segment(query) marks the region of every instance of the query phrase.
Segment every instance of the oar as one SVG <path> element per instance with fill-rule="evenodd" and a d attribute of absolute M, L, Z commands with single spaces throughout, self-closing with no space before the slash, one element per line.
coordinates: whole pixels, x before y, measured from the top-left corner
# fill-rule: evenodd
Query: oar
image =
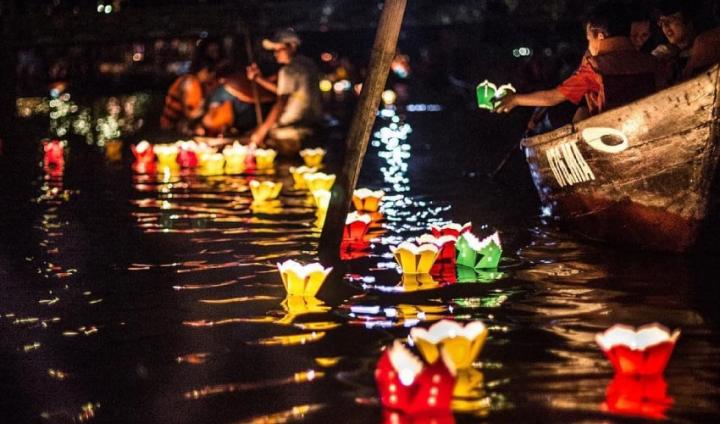
<path fill-rule="evenodd" d="M 526 129 L 523 135 L 523 139 L 528 137 L 530 135 L 530 131 L 540 122 L 548 111 L 548 107 L 542 107 L 544 108 L 539 108 L 535 111 L 533 113 L 529 121 Z M 509 160 L 513 155 L 517 151 L 521 151 L 521 145 L 513 145 L 507 152 L 503 157 L 501 161 L 494 171 L 487 175 L 492 179 L 494 179 L 503 169 Z"/>
<path fill-rule="evenodd" d="M 263 123 L 263 119 L 261 106 L 259 96 L 259 92 L 256 81 L 252 80 L 250 82 L 254 100 L 255 111 L 256 117 L 257 126 L 259 126 Z M 249 30 L 248 30 L 247 26 L 244 26 L 244 35 L 246 51 L 249 63 L 251 64 L 255 62 L 252 46 Z"/>

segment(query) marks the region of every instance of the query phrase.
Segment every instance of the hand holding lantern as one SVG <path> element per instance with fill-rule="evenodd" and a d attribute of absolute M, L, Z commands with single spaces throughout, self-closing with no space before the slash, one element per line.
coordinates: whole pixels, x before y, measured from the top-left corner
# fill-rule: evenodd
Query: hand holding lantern
<path fill-rule="evenodd" d="M 486 109 L 490 111 L 494 111 L 498 105 L 498 102 L 502 101 L 508 94 L 517 92 L 511 84 L 506 84 L 498 87 L 493 83 L 487 80 L 483 80 L 476 88 L 477 103 L 479 108 Z"/>

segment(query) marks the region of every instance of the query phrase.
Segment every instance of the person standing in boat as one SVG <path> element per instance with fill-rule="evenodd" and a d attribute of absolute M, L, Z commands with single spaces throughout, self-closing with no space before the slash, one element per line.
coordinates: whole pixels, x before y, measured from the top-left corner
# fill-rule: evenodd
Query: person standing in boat
<path fill-rule="evenodd" d="M 720 27 L 704 30 L 714 25 L 702 24 L 696 3 L 685 0 L 663 0 L 658 5 L 658 24 L 669 43 L 658 47 L 652 53 L 665 62 L 669 74 L 669 83 L 675 83 L 692 77 L 703 71 L 714 64 L 720 62 Z"/>
<path fill-rule="evenodd" d="M 267 137 L 269 146 L 277 149 L 281 155 L 290 156 L 298 153 L 302 146 L 302 142 L 312 134 L 313 128 L 321 119 L 321 104 L 319 88 L 318 69 L 311 59 L 298 54 L 298 48 L 302 42 L 293 30 L 283 30 L 276 33 L 272 39 L 264 39 L 262 44 L 265 49 L 273 51 L 276 60 L 281 66 L 276 80 L 264 77 L 256 63 L 251 64 L 247 69 L 248 80 L 254 80 L 259 86 L 277 95 L 277 100 L 264 122 L 253 131 L 250 138 L 251 142 L 259 146 L 263 146 Z"/>
<path fill-rule="evenodd" d="M 538 91 L 524 94 L 508 94 L 498 101 L 494 112 L 506 113 L 518 106 L 554 106 L 566 101 L 579 105 L 584 98 L 587 104 L 579 108 L 573 120 L 575 122 L 606 110 L 626 104 L 655 92 L 658 84 L 657 62 L 651 55 L 637 50 L 629 38 L 631 23 L 629 11 L 622 3 L 612 1 L 600 4 L 592 10 L 585 21 L 588 50 L 575 73 L 554 89 Z"/>

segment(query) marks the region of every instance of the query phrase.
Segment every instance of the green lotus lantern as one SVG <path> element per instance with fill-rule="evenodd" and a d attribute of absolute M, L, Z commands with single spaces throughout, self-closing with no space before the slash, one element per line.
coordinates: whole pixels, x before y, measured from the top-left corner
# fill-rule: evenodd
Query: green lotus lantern
<path fill-rule="evenodd" d="M 479 108 L 486 109 L 490 111 L 494 111 L 497 101 L 506 95 L 510 92 L 516 92 L 515 88 L 510 84 L 503 85 L 498 88 L 495 84 L 487 80 L 485 80 L 476 86 L 476 91 L 478 106 Z"/>
<path fill-rule="evenodd" d="M 457 265 L 468 267 L 476 270 L 491 269 L 497 268 L 502 254 L 502 248 L 498 232 L 482 240 L 470 233 L 464 233 L 458 240 L 456 244 Z"/>

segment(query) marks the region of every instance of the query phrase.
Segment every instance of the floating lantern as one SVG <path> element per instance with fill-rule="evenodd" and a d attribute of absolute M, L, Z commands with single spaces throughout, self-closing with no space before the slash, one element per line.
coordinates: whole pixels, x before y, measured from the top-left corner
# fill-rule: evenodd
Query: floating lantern
<path fill-rule="evenodd" d="M 343 239 L 352 242 L 362 242 L 368 231 L 371 220 L 370 216 L 366 214 L 360 214 L 356 212 L 352 212 L 347 216 L 343 235 Z"/>
<path fill-rule="evenodd" d="M 469 222 L 461 225 L 453 222 L 449 222 L 440 226 L 434 225 L 431 226 L 431 232 L 435 237 L 448 236 L 453 236 L 457 238 L 464 233 L 472 231 L 472 224 Z"/>
<path fill-rule="evenodd" d="M 311 174 L 316 172 L 318 168 L 303 166 L 298 167 L 290 167 L 289 170 L 293 178 L 295 185 L 293 186 L 297 189 L 307 189 L 307 185 L 304 178 L 306 174 Z"/>
<path fill-rule="evenodd" d="M 308 173 L 304 175 L 304 179 L 307 186 L 310 191 L 323 190 L 330 190 L 335 182 L 336 176 L 333 174 L 327 174 L 320 172 L 315 173 Z"/>
<path fill-rule="evenodd" d="M 637 329 L 621 324 L 615 325 L 604 332 L 597 334 L 596 341 L 612 364 L 616 373 L 623 374 L 655 375 L 662 374 L 669 360 L 680 333 L 679 329 L 671 333 L 665 326 L 655 323 L 642 326 Z"/>
<path fill-rule="evenodd" d="M 279 195 L 282 189 L 283 184 L 279 182 L 267 181 L 260 182 L 256 180 L 252 180 L 249 184 L 253 198 L 255 202 L 264 202 L 264 201 L 276 199 Z"/>
<path fill-rule="evenodd" d="M 260 170 L 264 170 L 273 169 L 274 165 L 274 161 L 277 155 L 276 151 L 272 149 L 255 149 L 254 156 L 256 164 L 256 168 Z"/>
<path fill-rule="evenodd" d="M 455 378 L 442 361 L 437 361 L 433 364 L 427 365 L 414 355 L 399 341 L 395 341 L 393 345 L 382 354 L 376 366 L 375 377 L 382 405 L 388 408 L 410 414 L 449 412 Z"/>
<path fill-rule="evenodd" d="M 605 400 L 599 409 L 618 415 L 643 417 L 653 419 L 665 419 L 667 410 L 673 405 L 673 399 L 667 395 L 668 386 L 662 375 L 644 376 L 633 376 L 617 374 L 607 387 Z"/>
<path fill-rule="evenodd" d="M 105 155 L 108 160 L 114 162 L 119 162 L 122 158 L 122 149 L 123 143 L 119 140 L 108 140 L 105 144 Z"/>
<path fill-rule="evenodd" d="M 471 398 L 477 398 L 483 394 L 482 386 L 484 382 L 484 374 L 480 371 L 471 367 L 463 369 L 458 369 L 456 375 L 456 381 L 453 395 L 454 397 Z M 453 405 L 453 409 L 456 409 L 456 403 L 454 400 Z M 469 406 L 464 401 L 460 405 Z"/>
<path fill-rule="evenodd" d="M 177 162 L 181 167 L 188 168 L 192 168 L 198 166 L 198 156 L 197 154 L 198 144 L 190 139 L 189 141 L 178 141 L 176 144 L 178 148 Z"/>
<path fill-rule="evenodd" d="M 315 148 L 313 149 L 302 149 L 299 153 L 303 160 L 306 166 L 311 167 L 318 167 L 321 165 L 326 152 L 323 148 Z"/>
<path fill-rule="evenodd" d="M 360 188 L 362 189 L 355 190 L 353 196 L 352 200 L 356 210 L 364 212 L 377 212 L 379 208 L 381 199 L 384 197 L 385 193 L 381 190 L 373 191 L 366 188 Z"/>
<path fill-rule="evenodd" d="M 390 249 L 401 268 L 404 274 L 428 274 L 436 260 L 440 250 L 434 244 L 425 244 L 417 245 L 410 242 L 404 242 L 396 247 L 391 246 Z"/>
<path fill-rule="evenodd" d="M 458 279 L 456 271 L 456 265 L 453 258 L 453 262 L 447 261 L 442 261 L 438 259 L 435 263 L 431 269 L 430 274 L 435 278 L 444 283 L 456 283 Z"/>
<path fill-rule="evenodd" d="M 397 98 L 397 94 L 392 90 L 389 89 L 382 92 L 381 97 L 382 100 L 385 105 L 388 106 L 392 105 L 396 102 Z"/>
<path fill-rule="evenodd" d="M 225 159 L 224 155 L 220 153 L 202 153 L 200 163 L 202 164 L 201 171 L 201 175 L 222 175 L 224 171 Z"/>
<path fill-rule="evenodd" d="M 332 269 L 323 267 L 320 263 L 314 263 L 303 265 L 293 260 L 289 260 L 277 265 L 284 285 L 289 296 L 315 296 L 319 290 Z"/>
<path fill-rule="evenodd" d="M 152 145 L 146 141 L 142 141 L 136 145 L 131 145 L 131 150 L 134 156 L 137 163 L 142 163 L 146 164 L 153 163 L 155 159 L 155 157 Z"/>
<path fill-rule="evenodd" d="M 439 250 L 437 261 L 450 262 L 454 264 L 456 257 L 456 247 L 457 237 L 450 235 L 437 237 L 431 234 L 424 234 L 416 239 L 418 244 L 423 244 L 428 243 L 437 246 Z"/>
<path fill-rule="evenodd" d="M 225 171 L 229 174 L 240 174 L 244 172 L 246 168 L 246 161 L 248 154 L 248 149 L 236 141 L 233 145 L 225 147 L 222 153 L 225 159 Z"/>
<path fill-rule="evenodd" d="M 154 151 L 156 155 L 158 160 L 158 164 L 163 168 L 173 168 L 177 167 L 178 147 L 174 145 L 170 144 L 159 144 L 154 146 Z"/>
<path fill-rule="evenodd" d="M 476 87 L 476 92 L 478 107 L 493 111 L 494 111 L 497 101 L 506 95 L 511 92 L 516 92 L 515 88 L 510 84 L 506 84 L 498 87 L 493 83 L 485 80 Z"/>
<path fill-rule="evenodd" d="M 43 152 L 44 150 L 43 161 L 44 167 L 47 169 L 59 169 L 64 167 L 64 147 L 62 142 L 58 140 L 54 140 L 50 141 L 43 141 Z"/>
<path fill-rule="evenodd" d="M 459 237 L 456 244 L 457 258 L 457 264 L 476 269 L 492 269 L 497 268 L 501 257 L 502 250 L 498 232 L 479 241 L 472 233 L 466 232 Z"/>
<path fill-rule="evenodd" d="M 433 325 L 427 330 L 416 327 L 411 330 L 410 335 L 424 359 L 429 363 L 433 363 L 442 357 L 446 364 L 452 369 L 466 369 L 471 367 L 473 362 L 482 350 L 488 334 L 488 328 L 480 321 L 474 321 L 464 326 L 454 321 L 442 320 Z"/>
<path fill-rule="evenodd" d="M 328 190 L 316 190 L 312 192 L 313 198 L 316 206 L 319 212 L 326 212 L 329 206 L 330 201 L 331 197 L 331 192 Z"/>

